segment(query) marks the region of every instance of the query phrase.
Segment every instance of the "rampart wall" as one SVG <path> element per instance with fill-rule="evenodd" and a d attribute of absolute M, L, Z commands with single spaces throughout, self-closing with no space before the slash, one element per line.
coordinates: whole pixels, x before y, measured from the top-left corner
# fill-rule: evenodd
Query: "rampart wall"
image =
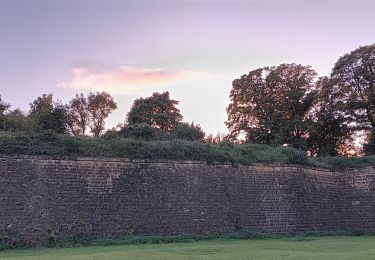
<path fill-rule="evenodd" d="M 72 159 L 23 156 L 0 156 L 0 235 L 9 239 L 33 243 L 56 237 L 66 239 L 80 237 L 91 239 L 116 238 L 128 234 L 158 234 L 165 235 L 198 233 L 199 234 L 228 232 L 242 230 L 278 233 L 292 233 L 306 231 L 348 231 L 375 232 L 375 168 L 339 171 L 333 171 L 295 166 L 266 165 L 238 166 L 197 162 L 182 162 L 170 161 L 160 162 L 132 161 L 121 159 L 104 159 L 84 158 Z"/>

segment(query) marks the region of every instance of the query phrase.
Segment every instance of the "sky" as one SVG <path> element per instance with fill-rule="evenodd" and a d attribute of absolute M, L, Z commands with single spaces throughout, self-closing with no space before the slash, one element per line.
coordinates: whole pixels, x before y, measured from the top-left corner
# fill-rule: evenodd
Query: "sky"
<path fill-rule="evenodd" d="M 170 1 L 82 0 L 0 0 L 0 94 L 3 100 L 11 104 L 13 109 L 19 107 L 24 111 L 28 110 L 30 102 L 43 93 L 53 93 L 55 98 L 66 104 L 77 93 L 88 93 L 92 91 L 107 91 L 113 96 L 119 107 L 108 119 L 105 127 L 110 128 L 124 121 L 127 112 L 136 98 L 149 96 L 154 92 L 170 91 L 170 97 L 181 102 L 178 107 L 185 121 L 199 123 L 206 133 L 227 133 L 225 122 L 232 81 L 254 69 L 286 63 L 298 63 L 312 66 L 320 76 L 328 75 L 339 57 L 361 46 L 375 43 L 375 0 L 318 0 L 314 1 L 280 0 L 217 1 L 213 0 Z"/>

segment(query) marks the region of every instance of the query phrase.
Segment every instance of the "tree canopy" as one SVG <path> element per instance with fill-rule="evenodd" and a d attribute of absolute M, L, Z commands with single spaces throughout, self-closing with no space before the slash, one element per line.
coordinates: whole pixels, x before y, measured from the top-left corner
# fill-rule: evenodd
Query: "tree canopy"
<path fill-rule="evenodd" d="M 128 125 L 139 124 L 146 124 L 153 128 L 158 128 L 164 131 L 169 131 L 179 123 L 181 122 L 183 117 L 180 113 L 180 111 L 176 106 L 180 102 L 172 99 L 170 99 L 169 92 L 158 93 L 156 92 L 149 97 L 145 98 L 139 98 L 135 100 L 130 110 L 127 114 L 127 121 L 126 119 Z"/>
<path fill-rule="evenodd" d="M 178 107 L 179 101 L 170 98 L 169 92 L 155 93 L 148 97 L 142 97 L 135 100 L 124 123 L 106 133 L 102 139 L 109 139 L 115 136 L 131 139 L 140 139 L 144 141 L 169 141 L 173 140 L 200 141 L 211 143 L 224 143 L 223 147 L 234 142 L 247 142 L 277 146 L 290 146 L 306 151 L 313 156 L 357 156 L 365 154 L 375 154 L 375 44 L 360 47 L 338 59 L 330 75 L 318 78 L 316 73 L 311 67 L 293 63 L 255 69 L 233 81 L 230 96 L 230 101 L 227 111 L 228 117 L 226 123 L 230 134 L 220 134 L 215 137 L 210 134 L 206 136 L 199 124 L 181 122 L 183 118 Z M 93 137 L 100 137 L 105 131 L 105 120 L 118 106 L 111 95 L 105 92 L 88 93 L 88 97 L 79 93 L 65 105 L 58 101 L 53 101 L 53 94 L 43 94 L 30 103 L 29 113 L 16 109 L 10 110 L 11 106 L 0 98 L 0 131 L 41 132 L 47 136 L 52 133 L 86 136 L 90 131 Z M 365 140 L 363 148 L 358 146 L 358 140 Z M 356 139 L 359 135 L 362 139 Z"/>
<path fill-rule="evenodd" d="M 3 114 L 10 108 L 10 104 L 7 103 L 2 100 L 1 95 L 0 96 L 0 115 Z"/>
<path fill-rule="evenodd" d="M 0 96 L 0 129 L 5 129 L 6 120 L 5 113 L 10 107 L 10 105 L 2 100 L 1 95 Z"/>
<path fill-rule="evenodd" d="M 42 96 L 38 97 L 30 104 L 30 108 L 29 117 L 33 120 L 34 124 L 34 128 L 46 130 L 51 130 L 57 133 L 66 133 L 66 124 L 67 116 L 66 112 L 65 107 L 58 102 L 53 102 L 53 94 L 43 94 Z"/>
<path fill-rule="evenodd" d="M 67 106 L 68 115 L 69 121 L 68 123 L 70 131 L 73 135 L 85 135 L 90 122 L 88 107 L 88 102 L 86 97 L 81 93 L 80 95 L 76 94 L 75 98 L 72 99 Z"/>
<path fill-rule="evenodd" d="M 343 146 L 352 141 L 352 134 L 354 129 L 350 126 L 351 120 L 343 112 L 343 108 L 344 104 L 341 98 L 343 94 L 338 87 L 337 80 L 326 77 L 321 77 L 316 83 L 315 88 L 317 92 L 312 106 L 308 114 L 308 120 L 310 121 L 308 131 L 308 145 L 311 155 L 322 156 L 336 156 L 340 151 L 343 152 Z"/>
<path fill-rule="evenodd" d="M 345 111 L 346 115 L 352 117 L 352 121 L 354 121 L 358 129 L 367 130 L 370 136 L 369 138 L 368 153 L 375 153 L 375 72 L 375 44 L 366 46 L 360 47 L 353 51 L 343 56 L 335 63 L 331 76 L 339 81 L 339 86 L 342 93 L 346 93 L 342 96 L 342 100 L 345 104 Z"/>
<path fill-rule="evenodd" d="M 255 143 L 274 144 L 282 144 L 286 143 L 299 148 L 306 145 L 303 138 L 306 134 L 307 123 L 306 117 L 317 93 L 314 88 L 314 81 L 317 74 L 310 66 L 305 66 L 297 64 L 280 64 L 282 65 L 271 67 L 266 67 L 254 70 L 238 79 L 234 79 L 232 89 L 230 93 L 230 103 L 227 109 L 228 117 L 226 124 L 230 131 L 230 137 L 235 140 L 240 134 L 244 135 L 246 141 L 250 141 Z"/>
<path fill-rule="evenodd" d="M 90 125 L 91 132 L 93 133 L 94 137 L 100 136 L 103 132 L 105 128 L 105 119 L 117 108 L 117 104 L 111 96 L 107 93 L 103 91 L 104 92 L 89 93 L 87 100 L 87 111 L 89 115 Z M 83 102 L 79 101 L 81 104 Z"/>

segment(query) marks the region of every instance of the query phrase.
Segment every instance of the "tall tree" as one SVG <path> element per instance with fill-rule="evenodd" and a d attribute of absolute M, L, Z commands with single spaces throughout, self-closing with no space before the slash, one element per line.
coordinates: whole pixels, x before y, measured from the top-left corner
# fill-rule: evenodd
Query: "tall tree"
<path fill-rule="evenodd" d="M 88 102 L 86 97 L 81 93 L 80 95 L 76 94 L 75 98 L 71 99 L 67 107 L 69 119 L 70 124 L 69 125 L 70 131 L 75 135 L 85 135 L 87 127 L 88 127 L 90 122 L 89 119 Z"/>
<path fill-rule="evenodd" d="M 358 128 L 375 134 L 375 44 L 366 46 L 360 47 L 353 51 L 339 58 L 332 71 L 331 77 L 339 80 L 341 92 L 345 94 L 342 101 L 346 103 L 346 111 L 347 115 L 352 117 L 355 121 Z M 368 146 L 368 153 L 372 153 L 375 154 L 375 135 L 372 134 Z"/>
<path fill-rule="evenodd" d="M 153 128 L 158 128 L 164 131 L 168 131 L 181 122 L 182 118 L 180 111 L 176 106 L 180 102 L 175 100 L 170 99 L 169 92 L 158 93 L 154 92 L 151 97 L 136 99 L 133 104 L 130 111 L 127 114 L 127 125 L 138 124 L 146 124 Z"/>
<path fill-rule="evenodd" d="M 317 94 L 312 107 L 309 112 L 308 117 L 310 121 L 308 132 L 308 141 L 310 154 L 314 156 L 335 156 L 343 153 L 342 148 L 347 147 L 352 140 L 352 134 L 354 129 L 351 126 L 351 119 L 344 114 L 344 104 L 342 100 L 342 96 L 343 94 L 337 84 L 339 82 L 335 79 L 331 79 L 328 77 L 322 77 L 317 81 L 316 86 Z"/>
<path fill-rule="evenodd" d="M 91 131 L 95 137 L 99 137 L 104 130 L 105 123 L 105 119 L 117 108 L 117 105 L 113 98 L 108 93 L 104 92 L 89 93 L 87 101 L 88 112 L 90 117 L 90 127 Z"/>
<path fill-rule="evenodd" d="M 58 102 L 53 102 L 53 94 L 44 94 L 36 99 L 30 104 L 30 109 L 29 118 L 34 121 L 34 128 L 38 129 L 51 130 L 57 133 L 66 133 L 67 113 L 65 107 Z"/>
<path fill-rule="evenodd" d="M 306 138 L 307 125 L 306 116 L 313 103 L 316 93 L 314 89 L 314 80 L 317 74 L 311 67 L 297 64 L 282 64 L 276 67 L 266 67 L 254 70 L 238 79 L 234 79 L 230 97 L 230 103 L 227 109 L 228 117 L 226 124 L 230 131 L 230 139 L 235 139 L 239 136 L 243 135 L 246 141 L 251 141 L 256 143 L 275 144 L 282 144 L 286 143 L 298 148 L 307 149 Z"/>

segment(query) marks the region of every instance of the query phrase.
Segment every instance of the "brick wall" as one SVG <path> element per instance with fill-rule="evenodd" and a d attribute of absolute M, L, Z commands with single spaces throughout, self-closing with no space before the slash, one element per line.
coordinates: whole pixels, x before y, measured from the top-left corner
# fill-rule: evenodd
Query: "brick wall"
<path fill-rule="evenodd" d="M 324 231 L 347 230 L 358 230 L 364 232 L 375 232 L 375 186 L 374 182 L 375 170 L 371 168 L 338 172 L 295 166 L 258 165 L 252 166 L 210 165 L 198 162 L 161 162 L 129 161 L 122 159 L 63 159 L 23 156 L 24 157 L 1 156 L 0 161 L 0 233 L 14 240 L 37 242 L 56 236 L 61 238 L 84 237 L 91 239 L 119 237 L 127 233 L 144 234 L 161 234 L 165 235 L 193 233 L 203 234 L 241 230 L 290 233 L 313 230 Z"/>

